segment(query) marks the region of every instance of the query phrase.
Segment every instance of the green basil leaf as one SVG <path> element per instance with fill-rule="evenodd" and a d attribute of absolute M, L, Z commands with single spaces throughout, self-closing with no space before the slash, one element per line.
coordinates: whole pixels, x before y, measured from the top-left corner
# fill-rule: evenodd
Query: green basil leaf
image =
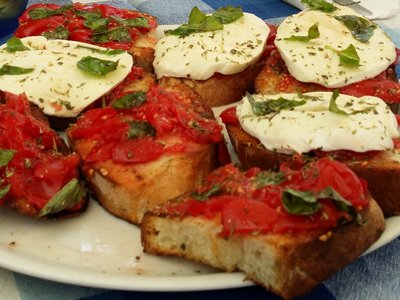
<path fill-rule="evenodd" d="M 76 178 L 74 178 L 69 182 L 51 198 L 47 204 L 42 208 L 37 217 L 42 217 L 47 215 L 54 214 L 74 206 L 82 200 L 86 193 L 84 188 L 81 182 Z"/>
<path fill-rule="evenodd" d="M 105 75 L 113 71 L 117 68 L 118 62 L 119 61 L 104 60 L 94 57 L 90 56 L 86 56 L 79 61 L 77 63 L 77 67 L 81 70 L 94 75 L 101 76 Z"/>
<path fill-rule="evenodd" d="M 344 24 L 350 31 L 354 38 L 358 41 L 363 43 L 367 43 L 372 36 L 373 34 L 374 29 L 377 28 L 377 25 L 370 21 L 364 18 L 358 16 L 352 15 L 342 15 L 340 16 L 335 16 L 335 20 L 336 19 Z"/>
<path fill-rule="evenodd" d="M 85 19 L 96 19 L 103 18 L 101 13 L 92 11 L 80 10 L 76 10 L 75 8 L 74 13 L 77 15 Z"/>
<path fill-rule="evenodd" d="M 360 59 L 355 48 L 353 44 L 351 44 L 345 49 L 340 51 L 328 45 L 324 47 L 335 52 L 339 55 L 340 64 L 343 65 L 351 67 L 359 67 L 360 65 Z"/>
<path fill-rule="evenodd" d="M 244 16 L 242 9 L 239 7 L 233 7 L 229 5 L 226 7 L 219 8 L 212 14 L 220 20 L 222 24 L 226 24 L 231 23 L 239 19 Z"/>
<path fill-rule="evenodd" d="M 124 19 L 121 23 L 127 26 L 145 28 L 149 28 L 150 26 L 149 21 L 147 18 L 143 17 L 136 17 L 138 18 Z"/>
<path fill-rule="evenodd" d="M 69 36 L 69 32 L 68 29 L 62 26 L 58 26 L 55 30 L 47 32 L 44 32 L 42 35 L 48 39 L 62 39 L 67 40 Z"/>
<path fill-rule="evenodd" d="M 34 20 L 39 19 L 47 18 L 56 15 L 60 15 L 64 14 L 67 10 L 71 9 L 72 6 L 70 5 L 66 5 L 56 9 L 50 9 L 42 7 L 34 8 L 36 9 L 31 9 L 28 13 L 29 17 Z"/>
<path fill-rule="evenodd" d="M 204 201 L 213 196 L 220 194 L 221 190 L 221 186 L 217 184 L 217 185 L 212 186 L 210 189 L 204 192 L 200 192 L 202 193 L 196 191 L 191 193 L 191 197 L 199 201 Z"/>
<path fill-rule="evenodd" d="M 360 59 L 355 48 L 353 44 L 350 44 L 345 50 L 341 51 L 339 51 L 340 61 L 341 64 L 353 67 L 357 67 L 360 66 Z"/>
<path fill-rule="evenodd" d="M 150 123 L 143 121 L 130 121 L 129 124 L 128 134 L 128 138 L 137 138 L 141 137 L 148 136 L 154 137 L 156 134 L 156 130 Z"/>
<path fill-rule="evenodd" d="M 23 44 L 20 39 L 14 36 L 9 39 L 8 39 L 6 43 L 7 45 L 4 49 L 9 52 L 13 52 L 20 51 L 29 50 L 29 48 L 23 45 Z"/>
<path fill-rule="evenodd" d="M 96 16 L 92 16 L 87 18 L 84 23 L 84 26 L 94 31 L 103 31 L 107 29 L 107 26 L 109 22 L 108 18 L 105 18 Z"/>
<path fill-rule="evenodd" d="M 348 113 L 338 107 L 336 103 L 336 100 L 339 96 L 339 91 L 340 90 L 336 89 L 332 92 L 332 94 L 329 105 L 329 111 L 335 113 L 344 115 L 348 115 Z"/>
<path fill-rule="evenodd" d="M 270 185 L 275 185 L 279 184 L 283 182 L 285 178 L 283 173 L 278 172 L 266 171 L 261 171 L 253 179 L 258 189 Z"/>
<path fill-rule="evenodd" d="M 147 97 L 145 92 L 132 92 L 116 100 L 112 103 L 112 107 L 116 109 L 128 109 L 134 107 L 140 106 L 142 104 L 146 101 Z"/>
<path fill-rule="evenodd" d="M 309 28 L 307 36 L 296 36 L 292 35 L 291 37 L 287 38 L 285 38 L 285 40 L 292 41 L 296 41 L 307 42 L 313 39 L 319 38 L 320 37 L 320 33 L 318 28 L 318 24 L 316 23 Z"/>
<path fill-rule="evenodd" d="M 282 201 L 283 205 L 287 212 L 291 214 L 300 215 L 311 215 L 315 213 L 321 209 L 322 205 L 318 203 L 317 198 L 312 192 L 306 191 L 298 191 L 290 189 L 283 190 Z"/>
<path fill-rule="evenodd" d="M 301 0 L 301 3 L 308 8 L 312 10 L 319 10 L 323 12 L 329 13 L 334 11 L 337 10 L 337 7 L 331 3 L 328 2 L 324 0 Z"/>
<path fill-rule="evenodd" d="M 103 43 L 111 41 L 126 42 L 130 42 L 132 39 L 128 29 L 124 27 L 117 27 L 104 31 L 94 32 L 92 37 L 92 41 L 95 42 L 99 43 Z"/>
<path fill-rule="evenodd" d="M 30 73 L 34 71 L 34 68 L 23 68 L 6 64 L 0 68 L 0 76 L 5 75 L 18 75 Z"/>
<path fill-rule="evenodd" d="M 3 167 L 8 165 L 8 164 L 14 156 L 16 151 L 17 150 L 9 149 L 0 149 L 0 167 Z"/>
<path fill-rule="evenodd" d="M 0 187 L 0 199 L 1 199 L 8 193 L 10 189 L 10 185 L 8 185 L 4 187 Z"/>
<path fill-rule="evenodd" d="M 263 101 L 255 101 L 254 97 L 248 93 L 246 94 L 249 101 L 252 108 L 254 114 L 258 116 L 262 116 L 266 115 L 270 113 L 278 112 L 282 110 L 289 109 L 299 106 L 300 106 L 306 103 L 306 100 L 297 101 L 295 100 L 289 100 L 282 97 L 277 98 L 279 99 L 274 99 Z"/>
<path fill-rule="evenodd" d="M 194 28 L 199 28 L 206 18 L 206 16 L 196 5 L 191 11 L 189 17 L 188 25 Z"/>
<path fill-rule="evenodd" d="M 211 15 L 207 16 L 196 7 L 193 8 L 190 14 L 188 23 L 184 24 L 173 30 L 169 30 L 165 31 L 165 35 L 175 35 L 183 37 L 196 32 L 201 32 L 219 30 L 223 29 L 223 25 L 234 21 L 240 18 L 243 14 L 240 8 L 235 8 L 228 6 L 228 7 L 219 9 Z"/>

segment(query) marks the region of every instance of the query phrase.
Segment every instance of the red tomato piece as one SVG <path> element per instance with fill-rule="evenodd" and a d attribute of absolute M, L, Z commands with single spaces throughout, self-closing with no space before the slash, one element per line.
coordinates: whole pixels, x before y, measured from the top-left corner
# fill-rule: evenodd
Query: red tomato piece
<path fill-rule="evenodd" d="M 236 107 L 231 107 L 226 109 L 220 114 L 220 118 L 221 118 L 223 123 L 229 125 L 229 124 L 234 125 L 239 125 L 239 121 L 236 114 Z"/>
<path fill-rule="evenodd" d="M 131 139 L 123 141 L 119 143 L 115 147 L 112 152 L 112 158 L 114 162 L 123 163 L 142 163 L 154 160 L 161 156 L 163 152 L 164 146 L 160 143 L 149 138 L 139 138 L 135 139 Z"/>

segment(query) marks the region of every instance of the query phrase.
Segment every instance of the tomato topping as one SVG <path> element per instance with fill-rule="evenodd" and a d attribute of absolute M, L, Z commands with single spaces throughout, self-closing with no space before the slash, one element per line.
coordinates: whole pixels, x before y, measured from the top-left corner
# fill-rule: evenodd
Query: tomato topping
<path fill-rule="evenodd" d="M 365 182 L 361 180 L 345 165 L 328 158 L 323 158 L 294 170 L 284 163 L 279 173 L 263 171 L 257 168 L 253 168 L 243 173 L 231 165 L 227 165 L 211 173 L 202 184 L 189 196 L 184 197 L 177 202 L 160 209 L 161 214 L 166 213 L 181 216 L 202 216 L 206 218 L 213 218 L 220 217 L 222 227 L 221 236 L 228 237 L 233 234 L 268 233 L 290 233 L 314 230 L 329 229 L 336 226 L 340 222 L 347 222 L 355 219 L 358 212 L 368 205 L 367 188 Z"/>
<path fill-rule="evenodd" d="M 236 114 L 236 106 L 225 109 L 220 115 L 220 117 L 222 121 L 224 124 L 239 125 L 239 121 Z"/>
<path fill-rule="evenodd" d="M 145 33 L 155 28 L 157 25 L 155 17 L 139 12 L 116 8 L 105 4 L 88 4 L 74 3 L 71 5 L 62 6 L 54 4 L 36 4 L 31 6 L 23 13 L 19 19 L 19 26 L 14 35 L 20 38 L 28 36 L 44 35 L 50 38 L 60 38 L 94 44 L 110 48 L 127 50 L 131 48 L 139 37 L 140 33 Z M 60 35 L 57 30 L 62 32 Z"/>
<path fill-rule="evenodd" d="M 93 142 L 91 148 L 85 159 L 85 163 L 93 163 L 110 159 L 116 163 L 143 163 L 157 159 L 164 153 L 179 153 L 188 150 L 193 143 L 200 144 L 218 143 L 221 139 L 220 127 L 215 120 L 204 118 L 188 100 L 180 99 L 175 94 L 166 92 L 156 85 L 152 85 L 147 93 L 136 92 L 126 93 L 119 89 L 111 92 L 119 97 L 113 101 L 109 107 L 92 109 L 83 114 L 69 131 L 70 138 L 77 141 L 81 140 Z M 137 73 L 132 72 L 133 76 Z M 120 100 L 126 97 L 124 101 Z"/>
<path fill-rule="evenodd" d="M 0 204 L 17 199 L 24 199 L 27 205 L 32 206 L 39 212 L 55 194 L 72 179 L 78 177 L 77 167 L 79 163 L 79 158 L 77 154 L 64 155 L 58 152 L 57 148 L 62 142 L 55 132 L 49 128 L 47 124 L 34 118 L 31 114 L 28 100 L 24 94 L 20 95 L 14 95 L 9 93 L 5 93 L 6 104 L 0 104 L 0 150 L 3 153 L 12 152 L 12 156 L 10 160 L 6 162 L 2 161 L 3 166 L 0 169 L 0 190 L 5 191 L 9 189 L 7 193 L 0 198 Z"/>

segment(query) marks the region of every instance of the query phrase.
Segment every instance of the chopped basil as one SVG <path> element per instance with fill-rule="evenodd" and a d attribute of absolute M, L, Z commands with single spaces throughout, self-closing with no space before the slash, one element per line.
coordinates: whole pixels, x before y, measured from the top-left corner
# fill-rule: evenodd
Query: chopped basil
<path fill-rule="evenodd" d="M 297 106 L 300 106 L 306 103 L 306 100 L 297 101 L 295 100 L 289 100 L 282 97 L 280 97 L 277 99 L 272 99 L 264 101 L 255 101 L 254 97 L 248 93 L 246 94 L 249 101 L 254 114 L 258 116 L 262 116 L 266 115 L 270 113 L 278 112 L 282 110 L 287 109 L 293 108 Z"/>
<path fill-rule="evenodd" d="M 347 212 L 354 217 L 358 222 L 359 216 L 352 204 L 347 200 L 340 195 L 336 190 L 329 186 L 321 191 L 315 194 L 309 191 L 299 191 L 291 189 L 285 189 L 282 196 L 282 201 L 285 208 L 289 213 L 297 215 L 311 215 L 317 212 L 322 207 L 318 200 L 321 199 L 331 199 L 337 208 L 338 210 Z"/>
<path fill-rule="evenodd" d="M 97 14 L 93 14 L 84 21 L 84 26 L 96 32 L 99 31 L 103 31 L 107 29 L 107 26 L 109 22 L 108 18 L 105 18 L 97 16 Z"/>
<path fill-rule="evenodd" d="M 290 189 L 286 189 L 283 193 L 282 198 L 282 202 L 287 212 L 291 214 L 300 215 L 311 215 L 315 213 L 321 209 L 322 205 L 317 201 L 317 197 L 310 191 L 298 191 Z"/>
<path fill-rule="evenodd" d="M 86 56 L 79 61 L 77 63 L 77 67 L 81 70 L 94 75 L 101 76 L 105 75 L 113 71 L 117 68 L 118 62 L 119 61 L 104 60 L 94 57 L 90 56 Z"/>
<path fill-rule="evenodd" d="M 74 178 L 69 182 L 51 198 L 47 204 L 43 207 L 39 213 L 38 217 L 41 217 L 57 213 L 63 210 L 74 206 L 82 200 L 86 193 L 84 188 L 81 182 L 78 179 Z"/>
<path fill-rule="evenodd" d="M 352 15 L 343 15 L 339 16 L 335 16 L 335 20 L 336 19 L 344 24 L 350 31 L 354 38 L 358 41 L 363 43 L 367 43 L 373 34 L 374 29 L 377 28 L 377 25 L 370 21 L 364 18 L 358 16 Z"/>
<path fill-rule="evenodd" d="M 68 39 L 69 35 L 69 33 L 68 29 L 62 26 L 58 26 L 55 30 L 46 32 L 45 31 L 42 35 L 48 39 L 64 39 L 64 40 Z"/>
<path fill-rule="evenodd" d="M 191 193 L 191 197 L 195 199 L 195 200 L 202 201 L 207 200 L 207 199 L 220 193 L 221 192 L 221 188 L 220 185 L 217 184 L 213 186 L 210 189 L 206 191 L 201 193 L 197 192 L 196 191 Z"/>
<path fill-rule="evenodd" d="M 146 101 L 146 93 L 144 92 L 132 92 L 116 100 L 112 103 L 112 107 L 118 109 L 128 109 L 134 107 L 140 106 L 142 104 Z"/>
<path fill-rule="evenodd" d="M 216 17 L 220 20 L 222 24 L 226 24 L 231 23 L 237 20 L 243 16 L 244 15 L 242 9 L 238 7 L 233 7 L 229 5 L 226 7 L 222 7 L 217 9 L 213 14 Z"/>
<path fill-rule="evenodd" d="M 0 187 L 0 199 L 1 199 L 8 193 L 10 189 L 10 185 L 8 185 L 4 187 Z"/>
<path fill-rule="evenodd" d="M 126 42 L 130 42 L 132 39 L 128 29 L 124 27 L 114 27 L 116 28 L 109 29 L 105 31 L 102 31 L 94 32 L 92 36 L 92 41 L 98 43 L 105 43 L 111 41 Z"/>
<path fill-rule="evenodd" d="M 34 71 L 34 68 L 24 68 L 16 66 L 5 64 L 0 69 L 0 76 L 5 75 L 20 75 L 30 73 Z"/>
<path fill-rule="evenodd" d="M 334 5 L 324 0 L 301 0 L 301 3 L 308 8 L 312 10 L 319 10 L 323 12 L 329 13 L 334 11 L 338 8 Z"/>
<path fill-rule="evenodd" d="M 268 185 L 279 184 L 283 182 L 285 178 L 283 173 L 268 171 L 261 171 L 254 177 L 254 181 L 256 184 L 258 189 L 264 187 Z"/>
<path fill-rule="evenodd" d="M 50 9 L 42 7 L 35 8 L 30 10 L 28 13 L 29 17 L 34 20 L 39 19 L 47 18 L 55 15 L 65 14 L 63 13 L 71 8 L 71 5 L 66 5 L 56 9 Z"/>
<path fill-rule="evenodd" d="M 4 49 L 9 52 L 13 52 L 20 51 L 29 50 L 29 48 L 23 45 L 23 44 L 20 39 L 14 36 L 9 39 L 8 39 L 6 43 L 7 45 Z"/>
<path fill-rule="evenodd" d="M 0 149 L 0 167 L 3 167 L 8 165 L 8 164 L 14 156 L 16 150 L 10 149 Z"/>
<path fill-rule="evenodd" d="M 288 38 L 285 38 L 285 40 L 292 41 L 296 41 L 307 42 L 313 39 L 319 38 L 320 34 L 318 27 L 318 24 L 316 23 L 309 28 L 307 36 L 295 36 L 293 35 Z"/>
<path fill-rule="evenodd" d="M 329 111 L 335 113 L 344 115 L 348 115 L 348 113 L 343 110 L 337 107 L 336 100 L 339 96 L 339 91 L 340 90 L 336 89 L 332 92 L 332 94 L 329 105 Z"/>
<path fill-rule="evenodd" d="M 149 28 L 150 26 L 148 19 L 144 17 L 139 17 L 135 18 L 125 19 L 115 16 L 112 17 L 112 18 L 119 22 L 121 25 L 133 27 Z"/>
<path fill-rule="evenodd" d="M 235 21 L 243 16 L 242 8 L 236 8 L 229 6 L 222 8 L 217 9 L 212 15 L 207 15 L 202 12 L 196 5 L 191 11 L 188 22 L 173 30 L 169 30 L 165 31 L 165 35 L 171 35 L 186 36 L 192 33 L 197 32 L 201 32 L 219 30 L 223 29 L 223 25 Z"/>
<path fill-rule="evenodd" d="M 141 137 L 148 136 L 154 137 L 156 134 L 156 130 L 150 123 L 143 121 L 130 121 L 129 124 L 128 134 L 128 138 L 137 138 Z"/>
<path fill-rule="evenodd" d="M 347 48 L 341 51 L 338 50 L 328 45 L 324 47 L 335 52 L 339 55 L 340 63 L 342 65 L 348 66 L 351 67 L 359 67 L 360 65 L 360 59 L 355 48 L 353 44 L 350 44 Z"/>

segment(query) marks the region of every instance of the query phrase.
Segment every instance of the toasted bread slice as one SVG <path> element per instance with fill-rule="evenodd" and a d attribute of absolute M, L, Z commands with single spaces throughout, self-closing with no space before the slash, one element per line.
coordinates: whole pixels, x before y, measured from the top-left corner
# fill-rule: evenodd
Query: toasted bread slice
<path fill-rule="evenodd" d="M 179 85 L 188 87 L 206 106 L 211 107 L 221 106 L 235 102 L 241 99 L 247 91 L 251 92 L 253 89 L 255 79 L 263 67 L 263 60 L 257 63 L 248 67 L 243 71 L 239 73 L 231 75 L 214 74 L 212 77 L 206 80 L 195 80 L 184 78 L 162 77 L 159 82 L 161 86 L 167 88 Z"/>
<path fill-rule="evenodd" d="M 400 149 L 395 149 L 392 151 L 384 151 L 370 155 L 361 156 L 356 159 L 349 157 L 336 157 L 340 160 L 355 172 L 359 176 L 367 180 L 369 189 L 372 196 L 377 202 L 386 216 L 396 215 L 400 214 L 400 203 L 398 196 L 400 193 Z M 250 168 L 255 166 L 266 169 L 277 170 L 282 162 L 290 162 L 296 159 L 292 156 L 267 150 L 257 139 L 251 136 L 242 129 L 239 125 L 227 124 L 226 127 L 233 146 L 244 169 Z M 311 154 L 303 157 L 305 159 L 317 158 Z"/>
<path fill-rule="evenodd" d="M 202 201 L 220 201 L 226 192 L 200 201 L 200 204 L 193 205 L 194 211 L 188 214 L 179 210 L 176 214 L 173 209 L 173 202 L 155 211 L 145 213 L 141 227 L 141 234 L 142 244 L 146 253 L 167 256 L 176 256 L 200 262 L 229 272 L 240 271 L 244 272 L 247 278 L 263 286 L 272 292 L 286 299 L 298 297 L 308 293 L 321 282 L 357 258 L 377 240 L 383 231 L 385 226 L 383 214 L 376 202 L 369 196 L 367 206 L 360 212 L 361 218 L 366 221 L 361 225 L 353 221 L 349 223 L 335 226 L 331 228 L 316 228 L 308 230 L 281 232 L 263 232 L 262 228 L 247 232 L 235 232 L 238 227 L 249 228 L 251 221 L 239 220 L 237 224 L 231 207 L 226 213 L 231 217 L 224 220 L 224 211 L 218 212 L 221 202 L 201 211 Z M 231 191 L 232 195 L 237 195 L 241 193 L 240 189 L 234 188 L 235 181 L 226 184 L 226 191 Z M 232 232 L 222 236 L 224 221 L 231 225 Z M 180 197 L 176 205 L 183 207 L 191 200 Z M 243 212 L 239 212 L 239 216 L 245 215 L 248 208 L 242 207 Z M 249 189 L 248 181 L 241 189 Z M 249 198 L 252 193 L 245 193 Z"/>
<path fill-rule="evenodd" d="M 172 155 L 164 155 L 157 160 L 146 163 L 126 165 L 120 164 L 116 164 L 111 161 L 98 162 L 87 167 L 83 168 L 84 175 L 95 197 L 104 208 L 112 214 L 135 224 L 140 224 L 145 212 L 154 207 L 168 200 L 176 197 L 194 188 L 211 170 L 215 168 L 215 153 L 212 145 L 193 145 L 190 151 L 183 153 Z M 72 142 L 72 147 L 84 160 L 88 149 L 88 142 L 83 140 Z"/>

